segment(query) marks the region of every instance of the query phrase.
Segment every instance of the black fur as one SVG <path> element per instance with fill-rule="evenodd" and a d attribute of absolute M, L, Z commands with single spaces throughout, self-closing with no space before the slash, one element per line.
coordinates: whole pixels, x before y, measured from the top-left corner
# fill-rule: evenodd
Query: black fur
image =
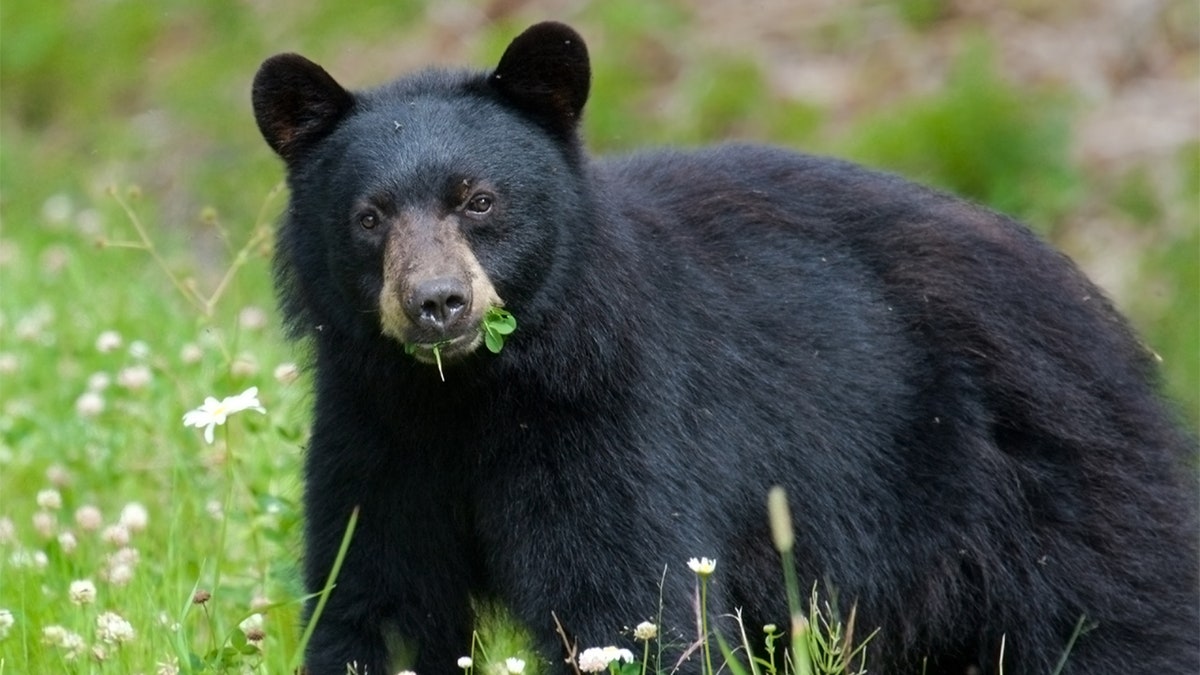
<path fill-rule="evenodd" d="M 314 345 L 317 405 L 306 469 L 307 585 L 322 588 L 351 510 L 362 512 L 348 557 L 306 657 L 312 674 L 343 673 L 347 660 L 388 673 L 386 634 L 399 634 L 420 675 L 450 673 L 472 639 L 469 594 L 500 599 L 527 625 L 555 664 L 562 654 L 551 613 L 586 647 L 632 642 L 622 628 L 657 615 L 662 574 L 664 639 L 678 646 L 694 638 L 690 556 L 718 559 L 709 600 L 713 616 L 742 606 L 751 635 L 767 620 L 786 625 L 780 568 L 767 533 L 764 498 L 769 485 L 786 486 L 795 516 L 798 577 L 831 585 L 845 609 L 857 602 L 859 636 L 878 626 L 869 662 L 872 672 L 997 673 L 1002 639 L 1006 675 L 1050 672 L 1082 615 L 1099 626 L 1076 642 L 1064 673 L 1197 673 L 1196 441 L 1180 431 L 1155 390 L 1154 364 L 1120 315 L 1071 263 L 1016 222 L 946 195 L 839 161 L 749 145 L 595 160 L 584 156 L 575 131 L 589 81 L 583 41 L 565 25 L 543 23 L 516 40 L 500 64 L 509 81 L 491 74 L 427 71 L 345 99 L 305 62 L 269 60 L 255 83 L 255 112 L 268 142 L 287 159 L 291 204 L 278 236 L 278 287 L 290 327 Z M 395 217 L 456 217 L 445 186 L 465 178 L 491 184 L 497 200 L 487 220 L 463 226 L 464 236 L 520 325 L 499 356 L 482 351 L 445 364 L 445 380 L 379 331 L 382 245 L 352 217 L 364 199 Z"/>

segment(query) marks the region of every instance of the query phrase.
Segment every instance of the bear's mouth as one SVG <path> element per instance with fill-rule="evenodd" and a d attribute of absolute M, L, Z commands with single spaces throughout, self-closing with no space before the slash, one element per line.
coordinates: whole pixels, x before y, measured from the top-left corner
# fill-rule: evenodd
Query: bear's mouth
<path fill-rule="evenodd" d="M 434 342 L 405 342 L 405 350 L 417 360 L 430 365 L 437 365 L 439 361 L 444 363 L 467 355 L 475 351 L 482 342 L 483 334 L 477 330 L 454 337 Z"/>

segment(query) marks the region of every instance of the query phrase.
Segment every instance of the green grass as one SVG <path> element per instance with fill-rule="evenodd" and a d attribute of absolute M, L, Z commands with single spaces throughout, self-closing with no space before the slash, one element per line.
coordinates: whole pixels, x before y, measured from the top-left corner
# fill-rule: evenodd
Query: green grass
<path fill-rule="evenodd" d="M 282 341 L 269 282 L 270 224 L 282 207 L 281 168 L 259 138 L 249 111 L 248 83 L 263 56 L 292 49 L 311 55 L 353 86 L 367 86 L 396 74 L 409 49 L 431 48 L 422 2 L 364 3 L 350 12 L 337 3 L 101 3 L 67 0 L 49 3 L 0 3 L 0 71 L 4 102 L 0 119 L 0 603 L 15 620 L 0 644 L 0 673 L 155 673 L 160 663 L 213 672 L 287 673 L 300 647 L 300 460 L 311 397 L 298 348 Z M 1069 158 L 1066 119 L 1076 113 L 1067 92 L 1022 89 L 1003 79 L 984 45 L 959 52 L 956 68 L 939 91 L 911 94 L 845 121 L 817 104 L 778 95 L 759 60 L 698 47 L 685 3 L 592 4 L 573 19 L 596 47 L 594 94 L 586 121 L 590 146 L 603 151 L 659 143 L 695 144 L 726 137 L 771 140 L 866 159 L 1029 217 L 1044 234 L 1068 241 L 1081 235 L 1068 225 L 1090 214 L 1128 224 L 1135 236 L 1126 306 L 1164 362 L 1166 381 L 1194 428 L 1200 419 L 1200 264 L 1199 149 L 1182 147 L 1170 181 L 1146 168 L 1110 176 Z M 266 412 L 234 414 L 210 444 L 181 418 L 209 397 L 231 396 L 255 386 Z M 481 625 L 492 662 L 519 655 L 537 667 L 520 628 L 490 606 Z M 533 17 L 507 16 L 466 38 L 478 65 L 494 60 L 508 39 Z M 131 642 L 107 645 L 95 635 L 101 613 L 116 612 L 137 631 Z M 50 625 L 81 635 L 88 649 L 74 660 L 42 639 Z M 861 45 L 852 15 L 824 39 L 848 57 Z M 902 20 L 918 29 L 937 21 L 940 3 L 909 2 Z M 130 502 L 144 506 L 149 521 L 139 530 L 111 529 Z M 262 649 L 247 644 L 239 623 L 264 606 Z M 87 579 L 98 587 L 94 604 L 75 605 L 69 597 L 71 582 Z M 762 645 L 755 626 L 746 628 L 755 649 Z M 151 255 L 135 221 L 156 248 Z"/>

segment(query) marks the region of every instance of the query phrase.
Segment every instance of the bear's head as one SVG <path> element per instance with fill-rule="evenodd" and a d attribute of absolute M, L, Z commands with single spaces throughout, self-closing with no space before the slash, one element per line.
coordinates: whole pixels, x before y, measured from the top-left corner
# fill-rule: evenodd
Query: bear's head
<path fill-rule="evenodd" d="M 294 335 L 308 335 L 318 329 L 338 340 L 396 340 L 421 361 L 451 360 L 474 352 L 482 342 L 484 317 L 492 307 L 505 306 L 524 324 L 554 302 L 544 291 L 570 258 L 562 252 L 586 218 L 583 156 L 576 132 L 591 80 L 588 56 L 583 40 L 568 26 L 550 22 L 533 26 L 512 42 L 491 73 L 428 70 L 368 91 L 348 92 L 318 65 L 296 54 L 281 54 L 265 60 L 255 78 L 252 93 L 256 121 L 267 143 L 285 161 L 291 200 L 277 242 L 276 275 L 284 311 Z"/>

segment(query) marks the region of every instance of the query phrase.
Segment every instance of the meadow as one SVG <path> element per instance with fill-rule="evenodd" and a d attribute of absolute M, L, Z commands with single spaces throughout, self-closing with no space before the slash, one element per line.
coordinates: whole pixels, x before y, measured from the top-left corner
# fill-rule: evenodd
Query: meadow
<path fill-rule="evenodd" d="M 1200 11 L 1189 2 L 1146 3 L 1130 16 L 1071 0 L 1048 8 L 1033 2 L 979 3 L 926 0 L 880 3 L 764 2 L 759 17 L 730 2 L 440 2 L 285 3 L 275 0 L 135 3 L 60 0 L 0 6 L 0 673 L 287 673 L 296 666 L 301 630 L 299 471 L 311 402 L 303 346 L 283 340 L 269 277 L 273 225 L 285 202 L 281 166 L 259 137 L 250 112 L 248 85 L 261 59 L 280 51 L 304 52 L 351 86 L 369 86 L 430 62 L 487 67 L 524 25 L 549 16 L 573 23 L 589 40 L 596 71 L 585 126 L 590 149 L 604 153 L 648 145 L 693 145 L 720 139 L 760 140 L 855 159 L 954 191 L 1020 217 L 1078 261 L 1126 311 L 1162 364 L 1165 390 L 1178 402 L 1182 423 L 1200 430 L 1200 131 L 1197 127 Z M 463 645 L 480 673 L 513 668 L 508 657 L 539 665 L 498 609 L 490 612 L 482 645 Z M 1072 41 L 1061 35 L 1083 35 L 1067 58 L 1032 49 Z M 243 409 L 224 418 L 216 405 L 241 393 Z M 184 415 L 199 408 L 200 427 L 184 425 Z M 737 628 L 723 618 L 722 631 L 735 643 Z M 671 573 L 692 574 L 682 559 Z"/>

